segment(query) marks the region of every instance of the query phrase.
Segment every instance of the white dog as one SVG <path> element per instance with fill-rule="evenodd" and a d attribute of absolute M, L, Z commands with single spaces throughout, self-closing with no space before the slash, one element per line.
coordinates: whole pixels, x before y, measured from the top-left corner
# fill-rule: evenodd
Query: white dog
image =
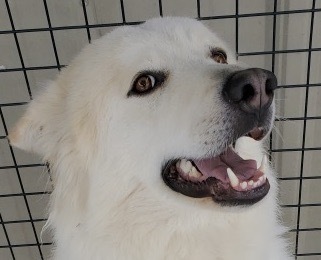
<path fill-rule="evenodd" d="M 275 260 L 292 260 L 287 251 L 286 241 L 282 237 L 285 230 L 278 222 L 277 187 L 275 175 L 265 158 L 262 140 L 270 131 L 274 115 L 273 92 L 277 85 L 275 76 L 271 72 L 261 69 L 245 68 L 237 62 L 234 55 L 219 38 L 198 21 L 186 18 L 160 18 L 150 20 L 140 26 L 119 28 L 84 49 L 80 55 L 31 103 L 25 115 L 18 123 L 9 137 L 12 144 L 23 149 L 39 153 L 49 162 L 54 174 L 54 190 L 51 196 L 50 214 L 48 223 L 53 230 L 55 246 L 52 259 L 80 260 L 121 259 L 150 259 Z"/>

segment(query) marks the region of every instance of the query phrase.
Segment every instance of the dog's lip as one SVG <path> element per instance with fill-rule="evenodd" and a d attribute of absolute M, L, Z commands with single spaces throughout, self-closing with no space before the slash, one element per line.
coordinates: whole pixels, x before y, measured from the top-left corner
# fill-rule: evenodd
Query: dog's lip
<path fill-rule="evenodd" d="M 200 182 L 191 181 L 189 180 L 183 179 L 177 171 L 171 171 L 169 166 L 171 163 L 169 162 L 164 168 L 162 172 L 162 176 L 165 183 L 168 186 L 173 190 L 186 196 L 194 198 L 203 198 L 210 197 L 216 202 L 224 206 L 250 205 L 254 204 L 264 198 L 267 194 L 269 192 L 270 186 L 268 179 L 260 186 L 253 189 L 240 191 L 235 189 L 228 183 L 223 182 L 215 177 L 210 177 Z"/>
<path fill-rule="evenodd" d="M 224 206 L 251 205 L 263 199 L 266 195 L 270 189 L 270 185 L 268 179 L 266 181 L 263 185 L 252 190 L 244 191 L 237 191 L 232 188 L 219 180 L 213 177 L 211 177 L 201 182 L 193 182 L 181 179 L 177 174 L 173 173 L 169 173 L 163 170 L 162 176 L 164 181 L 171 189 L 184 195 L 189 197 L 196 198 L 203 198 L 210 197 L 216 202 Z"/>
<path fill-rule="evenodd" d="M 255 160 L 243 160 L 234 150 L 231 146 L 221 154 L 214 157 L 195 160 L 178 159 L 170 161 L 166 164 L 162 172 L 162 176 L 166 184 L 175 191 L 191 197 L 198 198 L 211 197 L 216 201 L 226 205 L 230 205 L 253 204 L 262 199 L 268 193 L 270 186 L 265 174 L 267 167 L 267 156 L 263 157 L 260 167 L 257 168 L 257 164 Z"/>
<path fill-rule="evenodd" d="M 262 140 L 266 134 L 266 133 L 263 127 L 254 127 L 253 129 L 246 134 L 246 136 L 248 136 L 252 138 L 257 141 Z"/>

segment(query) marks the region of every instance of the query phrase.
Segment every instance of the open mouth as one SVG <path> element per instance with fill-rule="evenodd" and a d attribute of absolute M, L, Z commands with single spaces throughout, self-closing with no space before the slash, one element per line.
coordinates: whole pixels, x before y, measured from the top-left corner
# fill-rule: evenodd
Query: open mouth
<path fill-rule="evenodd" d="M 270 188 L 269 182 L 265 174 L 268 161 L 265 155 L 260 163 L 254 160 L 245 160 L 239 156 L 234 148 L 232 143 L 229 147 L 220 154 L 214 157 L 196 160 L 183 158 L 169 161 L 165 166 L 162 172 L 162 176 L 166 184 L 175 191 L 190 197 L 199 198 L 211 197 L 215 201 L 224 205 L 251 205 L 261 200 L 268 192 Z M 261 140 L 265 135 L 262 128 L 257 127 L 244 136 L 253 138 L 255 140 Z"/>

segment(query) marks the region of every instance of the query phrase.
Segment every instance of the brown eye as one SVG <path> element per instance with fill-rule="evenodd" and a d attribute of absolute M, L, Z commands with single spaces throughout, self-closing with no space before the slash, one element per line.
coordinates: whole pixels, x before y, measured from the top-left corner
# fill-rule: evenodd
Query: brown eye
<path fill-rule="evenodd" d="M 158 71 L 143 71 L 138 74 L 134 80 L 132 84 L 132 86 L 130 90 L 127 94 L 127 96 L 136 95 L 143 95 L 148 94 L 152 92 L 160 86 L 162 86 L 168 75 L 168 72 Z"/>
<path fill-rule="evenodd" d="M 211 58 L 218 63 L 225 64 L 227 64 L 227 57 L 226 53 L 222 50 L 218 49 L 215 49 L 211 51 Z"/>
<path fill-rule="evenodd" d="M 153 76 L 149 75 L 143 75 L 136 79 L 136 81 L 134 83 L 134 89 L 137 91 L 135 92 L 142 93 L 148 91 L 155 86 L 155 78 Z"/>

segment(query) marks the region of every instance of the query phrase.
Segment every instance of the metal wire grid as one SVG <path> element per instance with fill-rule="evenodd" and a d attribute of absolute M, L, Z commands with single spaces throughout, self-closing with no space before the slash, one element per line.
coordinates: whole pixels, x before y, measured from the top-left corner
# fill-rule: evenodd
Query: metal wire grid
<path fill-rule="evenodd" d="M 274 0 L 273 7 L 273 12 L 263 12 L 239 14 L 239 1 L 235 0 L 235 14 L 231 15 L 211 16 L 201 16 L 201 1 L 197 0 L 195 4 L 197 9 L 197 19 L 202 20 L 235 19 L 235 47 L 237 56 L 272 55 L 272 60 L 271 69 L 274 73 L 275 67 L 275 54 L 298 53 L 303 52 L 308 54 L 308 66 L 305 84 L 300 84 L 282 85 L 281 88 L 305 88 L 305 104 L 303 117 L 289 117 L 275 120 L 277 121 L 303 121 L 303 125 L 302 144 L 301 148 L 295 148 L 273 149 L 272 144 L 272 133 L 270 141 L 270 154 L 284 152 L 301 152 L 300 171 L 299 177 L 289 177 L 279 178 L 280 181 L 289 180 L 299 180 L 299 194 L 297 204 L 287 204 L 281 206 L 287 208 L 297 208 L 297 214 L 296 229 L 289 230 L 296 234 L 294 254 L 296 259 L 305 256 L 321 256 L 321 246 L 320 252 L 298 253 L 298 247 L 300 232 L 305 231 L 321 231 L 321 227 L 309 228 L 300 228 L 301 207 L 320 207 L 321 203 L 313 203 L 305 204 L 301 203 L 302 195 L 302 188 L 303 180 L 321 179 L 321 176 L 303 176 L 304 157 L 306 151 L 321 151 L 321 147 L 306 147 L 305 141 L 306 135 L 307 121 L 321 119 L 321 116 L 315 116 L 311 117 L 307 116 L 309 97 L 309 89 L 312 87 L 321 87 L 321 82 L 310 84 L 311 55 L 317 51 L 321 51 L 321 48 L 312 48 L 312 43 L 315 12 L 320 12 L 321 8 L 316 8 L 316 0 L 312 1 L 311 9 L 288 10 L 284 11 L 277 11 L 278 0 Z M 56 69 L 59 70 L 67 65 L 60 63 L 53 31 L 65 30 L 86 29 L 88 42 L 91 43 L 91 34 L 90 29 L 95 28 L 103 28 L 139 24 L 144 21 L 127 22 L 124 4 L 124 0 L 120 0 L 120 4 L 122 20 L 122 23 L 111 23 L 89 24 L 87 15 L 86 0 L 81 0 L 84 18 L 84 25 L 52 27 L 51 22 L 50 15 L 47 4 L 47 0 L 43 0 L 43 7 L 46 15 L 48 26 L 43 28 L 16 29 L 8 0 L 4 0 L 11 26 L 11 30 L 4 30 L 0 31 L 0 35 L 5 34 L 10 34 L 14 36 L 17 51 L 20 59 L 21 67 L 5 69 L 0 69 L 0 73 L 19 71 L 23 72 L 25 83 L 29 96 L 32 101 L 32 93 L 28 77 L 28 71 Z M 35 223 L 44 221 L 47 219 L 41 219 L 33 218 L 28 201 L 28 196 L 46 194 L 50 192 L 26 192 L 21 177 L 19 169 L 24 168 L 45 166 L 42 164 L 18 164 L 13 148 L 8 144 L 13 161 L 13 165 L 1 166 L 0 169 L 14 169 L 18 178 L 21 192 L 13 194 L 0 194 L 0 198 L 21 196 L 24 200 L 25 205 L 27 209 L 29 218 L 14 221 L 10 220 L 4 220 L 0 213 L 0 221 L 7 241 L 7 245 L 1 245 L 0 248 L 9 248 L 12 259 L 16 259 L 15 254 L 13 249 L 20 247 L 37 247 L 40 259 L 44 259 L 41 245 L 51 245 L 51 243 L 41 243 L 35 228 Z M 297 14 L 300 13 L 311 13 L 309 36 L 309 43 L 307 49 L 276 50 L 276 18 L 278 15 L 291 14 Z M 272 48 L 270 51 L 248 52 L 239 52 L 239 19 L 250 17 L 258 17 L 261 16 L 273 16 Z M 54 53 L 56 65 L 52 66 L 40 66 L 26 67 L 17 35 L 23 33 L 28 33 L 30 32 L 49 32 Z M 8 235 L 7 226 L 14 223 L 30 223 L 32 227 L 36 243 L 24 244 L 12 244 Z M 0 140 L 5 139 L 8 133 L 7 124 L 3 114 L 3 108 L 11 106 L 19 106 L 27 104 L 29 102 L 19 102 L 15 103 L 4 103 L 0 104 L 0 115 L 3 126 L 4 126 L 5 136 L 0 136 Z M 163 16 L 162 0 L 158 0 L 159 15 Z"/>

